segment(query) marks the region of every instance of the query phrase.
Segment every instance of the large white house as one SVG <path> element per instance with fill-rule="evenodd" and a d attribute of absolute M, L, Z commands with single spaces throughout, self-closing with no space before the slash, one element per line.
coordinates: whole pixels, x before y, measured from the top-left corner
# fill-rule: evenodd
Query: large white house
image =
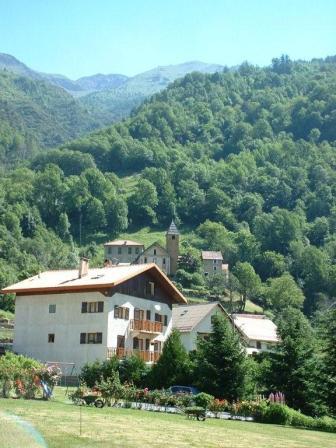
<path fill-rule="evenodd" d="M 248 355 L 252 355 L 257 353 L 270 351 L 274 350 L 279 341 L 276 325 L 268 318 L 264 315 L 242 314 L 234 314 L 230 316 L 225 310 L 219 302 L 211 302 L 202 304 L 193 304 L 174 306 L 173 311 L 173 327 L 179 330 L 182 342 L 187 351 L 191 351 L 196 349 L 197 341 L 198 337 L 205 337 L 212 332 L 212 320 L 214 315 L 221 314 L 231 322 L 238 332 Z"/>
<path fill-rule="evenodd" d="M 156 361 L 160 355 L 162 347 L 172 328 L 172 304 L 187 302 L 185 298 L 155 264 L 124 266 L 112 266 L 94 269 L 88 269 L 88 261 L 83 259 L 78 270 L 47 271 L 1 290 L 3 294 L 16 293 L 14 351 L 47 362 L 75 363 L 77 372 L 87 361 L 104 360 L 114 355 L 122 358 L 136 353 L 145 361 L 151 363 Z"/>

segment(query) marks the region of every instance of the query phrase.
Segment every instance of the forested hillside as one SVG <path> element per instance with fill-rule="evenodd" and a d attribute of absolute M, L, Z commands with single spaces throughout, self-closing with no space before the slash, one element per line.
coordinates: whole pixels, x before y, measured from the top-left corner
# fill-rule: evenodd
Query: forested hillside
<path fill-rule="evenodd" d="M 62 147 L 36 156 L 29 169 L 18 169 L 3 175 L 0 185 L 1 284 L 17 276 L 23 277 L 41 268 L 72 265 L 77 253 L 73 242 L 90 243 L 90 256 L 96 252 L 92 242 L 116 236 L 130 225 L 135 228 L 143 226 L 166 226 L 174 215 L 191 234 L 189 247 L 182 249 L 191 256 L 199 249 L 204 248 L 222 251 L 236 278 L 238 290 L 274 310 L 285 302 L 300 307 L 305 297 L 305 311 L 310 313 L 320 306 L 328 305 L 336 294 L 336 94 L 336 58 L 306 62 L 293 62 L 284 57 L 274 60 L 270 67 L 258 68 L 244 63 L 237 70 L 209 75 L 198 73 L 187 75 L 147 101 L 128 120 Z M 186 281 L 196 267 L 186 262 L 179 274 L 179 281 Z M 131 191 L 127 188 L 131 178 L 134 182 Z"/>
<path fill-rule="evenodd" d="M 0 163 L 11 161 L 26 159 L 39 148 L 55 146 L 91 130 L 95 127 L 95 123 L 86 110 L 61 88 L 49 84 L 43 81 L 32 79 L 5 71 L 0 71 Z"/>
<path fill-rule="evenodd" d="M 80 99 L 83 105 L 99 120 L 106 125 L 129 116 L 132 110 L 140 105 L 149 96 L 162 90 L 175 80 L 182 77 L 191 72 L 210 73 L 219 72 L 223 70 L 223 66 L 195 61 L 180 64 L 165 66 L 160 66 L 129 78 L 119 85 L 114 88 L 104 89 L 95 89 L 103 91 L 95 92 L 85 96 Z"/>

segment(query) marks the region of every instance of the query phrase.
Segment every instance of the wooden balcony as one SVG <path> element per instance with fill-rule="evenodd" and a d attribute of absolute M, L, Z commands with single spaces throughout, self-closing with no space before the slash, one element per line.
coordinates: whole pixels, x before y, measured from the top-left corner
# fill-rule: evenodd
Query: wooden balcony
<path fill-rule="evenodd" d="M 156 363 L 159 358 L 161 353 L 160 352 L 156 352 L 145 350 L 130 349 L 120 348 L 108 348 L 107 351 L 107 358 L 109 359 L 113 356 L 118 356 L 116 357 L 120 359 L 128 357 L 135 355 L 145 362 L 152 363 Z"/>
<path fill-rule="evenodd" d="M 162 333 L 163 325 L 161 322 L 152 321 L 148 320 L 141 320 L 131 319 L 130 322 L 130 330 L 132 331 L 136 331 L 142 333 L 148 333 L 153 334 Z"/>

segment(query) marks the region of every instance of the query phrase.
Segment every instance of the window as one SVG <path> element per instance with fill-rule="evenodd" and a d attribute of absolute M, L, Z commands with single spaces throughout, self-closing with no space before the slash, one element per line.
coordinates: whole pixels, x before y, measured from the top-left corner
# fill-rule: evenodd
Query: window
<path fill-rule="evenodd" d="M 213 261 L 213 264 L 217 264 L 217 260 L 215 258 Z"/>
<path fill-rule="evenodd" d="M 82 307 L 81 312 L 84 313 L 94 313 L 103 312 L 104 310 L 104 303 L 103 301 L 100 301 L 96 302 L 82 302 Z"/>
<path fill-rule="evenodd" d="M 80 333 L 80 344 L 101 344 L 102 342 L 102 334 L 101 332 L 97 332 L 95 333 Z"/>
<path fill-rule="evenodd" d="M 49 304 L 49 312 L 50 314 L 55 313 L 56 313 L 56 304 Z"/>
<path fill-rule="evenodd" d="M 55 339 L 55 334 L 48 334 L 48 343 L 54 343 Z"/>
<path fill-rule="evenodd" d="M 162 316 L 160 314 L 156 313 L 155 314 L 155 322 L 162 322 Z"/>
<path fill-rule="evenodd" d="M 157 250 L 155 248 L 153 251 L 154 256 L 155 255 L 157 254 Z"/>
<path fill-rule="evenodd" d="M 124 319 L 125 320 L 129 320 L 129 308 L 125 307 L 120 307 L 122 306 L 115 305 L 114 310 L 114 318 Z"/>
<path fill-rule="evenodd" d="M 168 325 L 168 317 L 169 316 L 165 315 L 163 317 L 163 325 L 166 326 Z"/>
<path fill-rule="evenodd" d="M 208 276 L 209 273 L 208 272 L 204 272 L 204 276 Z"/>
<path fill-rule="evenodd" d="M 256 341 L 256 345 L 257 349 L 261 349 L 261 342 L 260 341 Z"/>
<path fill-rule="evenodd" d="M 118 254 L 120 255 L 122 252 L 122 248 L 120 247 L 118 247 Z"/>
<path fill-rule="evenodd" d="M 160 354 L 161 350 L 161 342 L 157 341 L 159 342 L 155 342 L 154 345 L 154 352 L 159 352 Z"/>
<path fill-rule="evenodd" d="M 151 320 L 151 312 L 152 311 L 148 310 L 146 312 L 146 320 Z"/>
<path fill-rule="evenodd" d="M 134 310 L 134 319 L 137 320 L 144 320 L 145 313 L 144 310 L 143 310 L 136 308 Z"/>
<path fill-rule="evenodd" d="M 144 348 L 144 342 L 146 342 L 142 339 L 140 339 L 136 337 L 134 338 L 133 339 L 133 349 L 138 350 L 143 350 Z"/>
<path fill-rule="evenodd" d="M 175 240 L 175 235 L 172 235 L 172 240 Z"/>
<path fill-rule="evenodd" d="M 132 247 L 128 247 L 128 254 L 132 254 Z"/>
<path fill-rule="evenodd" d="M 166 265 L 166 260 L 167 259 L 163 258 L 162 263 L 164 265 Z"/>
<path fill-rule="evenodd" d="M 117 335 L 117 348 L 125 348 L 125 336 L 121 335 Z"/>
<path fill-rule="evenodd" d="M 215 267 L 214 265 L 213 270 L 216 271 L 217 269 L 216 265 Z"/>
<path fill-rule="evenodd" d="M 151 296 L 154 296 L 155 292 L 155 286 L 154 282 L 148 282 L 149 284 L 149 292 Z"/>
<path fill-rule="evenodd" d="M 150 339 L 146 339 L 145 342 L 145 349 L 147 352 L 150 348 Z"/>
<path fill-rule="evenodd" d="M 135 253 L 138 254 L 139 254 L 139 249 L 137 246 L 135 249 Z"/>
<path fill-rule="evenodd" d="M 147 257 L 144 257 L 144 263 L 147 263 Z"/>

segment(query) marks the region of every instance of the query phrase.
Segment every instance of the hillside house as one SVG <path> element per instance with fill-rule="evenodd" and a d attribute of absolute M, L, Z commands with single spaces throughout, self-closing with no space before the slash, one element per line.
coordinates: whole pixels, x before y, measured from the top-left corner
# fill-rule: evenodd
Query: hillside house
<path fill-rule="evenodd" d="M 239 329 L 245 340 L 247 353 L 251 355 L 263 352 L 274 351 L 279 342 L 279 338 L 277 334 L 277 327 L 271 320 L 264 315 L 242 314 L 232 314 L 232 318 L 235 326 Z"/>
<path fill-rule="evenodd" d="M 203 271 L 205 276 L 210 276 L 215 274 L 222 273 L 223 271 L 222 264 L 223 266 L 223 257 L 221 252 L 219 251 L 203 251 L 202 250 L 201 255 L 203 266 Z"/>
<path fill-rule="evenodd" d="M 173 328 L 179 330 L 182 343 L 188 352 L 196 349 L 197 339 L 199 337 L 204 337 L 212 332 L 212 319 L 214 315 L 221 314 L 228 318 L 229 316 L 219 302 L 213 302 L 209 303 L 199 304 L 182 305 L 173 307 Z"/>
<path fill-rule="evenodd" d="M 89 269 L 87 260 L 83 259 L 78 270 L 47 271 L 6 288 L 1 293 L 16 293 L 16 302 L 14 351 L 44 361 L 75 363 L 77 372 L 86 362 L 91 362 L 97 359 L 104 360 L 114 355 L 123 358 L 132 354 L 138 354 L 145 362 L 152 363 L 159 358 L 163 345 L 172 328 L 172 305 L 186 302 L 185 298 L 155 264 L 124 266 L 116 266 L 94 269 Z"/>
<path fill-rule="evenodd" d="M 144 249 L 144 244 L 129 240 L 114 240 L 104 244 L 105 259 L 110 260 L 113 265 L 124 264 L 124 263 L 129 264 L 133 263 L 140 253 L 142 253 Z"/>
<path fill-rule="evenodd" d="M 137 258 L 134 263 L 146 264 L 147 263 L 155 263 L 162 270 L 168 275 L 175 275 L 178 268 L 179 246 L 179 238 L 180 234 L 173 220 L 171 224 L 166 233 L 166 248 L 156 242 L 151 245 L 147 248 L 142 251 Z"/>
<path fill-rule="evenodd" d="M 235 327 L 239 333 L 243 344 L 246 348 L 247 355 L 251 355 L 262 352 L 273 351 L 280 340 L 277 335 L 277 326 L 269 319 L 263 315 L 237 314 L 229 315 L 218 301 L 209 303 L 186 305 L 177 305 L 173 307 L 173 328 L 179 330 L 182 342 L 187 351 L 191 351 L 196 349 L 197 341 L 197 337 L 205 337 L 212 332 L 212 320 L 214 315 L 221 314 L 228 319 Z"/>

